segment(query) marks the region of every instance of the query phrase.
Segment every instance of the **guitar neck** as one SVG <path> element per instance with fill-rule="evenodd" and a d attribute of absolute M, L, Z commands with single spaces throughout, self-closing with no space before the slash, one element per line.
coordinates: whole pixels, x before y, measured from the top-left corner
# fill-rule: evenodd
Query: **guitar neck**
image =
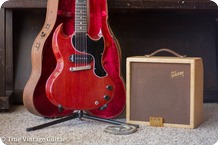
<path fill-rule="evenodd" d="M 86 35 L 87 31 L 87 0 L 75 0 L 75 33 L 85 33 Z"/>

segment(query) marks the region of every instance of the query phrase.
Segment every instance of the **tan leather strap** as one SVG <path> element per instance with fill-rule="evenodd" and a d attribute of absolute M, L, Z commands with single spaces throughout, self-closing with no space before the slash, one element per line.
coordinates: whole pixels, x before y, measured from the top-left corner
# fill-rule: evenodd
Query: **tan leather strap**
<path fill-rule="evenodd" d="M 166 48 L 161 48 L 163 49 L 158 49 L 158 50 L 148 55 L 145 55 L 145 57 L 151 57 L 161 52 L 167 52 L 181 58 L 185 58 L 187 56 L 185 55 L 181 55 L 178 53 L 170 49 Z"/>

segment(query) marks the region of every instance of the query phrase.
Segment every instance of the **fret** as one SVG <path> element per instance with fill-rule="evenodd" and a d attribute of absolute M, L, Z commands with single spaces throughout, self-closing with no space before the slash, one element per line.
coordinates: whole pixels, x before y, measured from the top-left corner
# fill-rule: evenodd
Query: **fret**
<path fill-rule="evenodd" d="M 85 16 L 76 16 L 75 19 L 77 19 L 84 20 L 84 21 L 88 18 Z"/>
<path fill-rule="evenodd" d="M 87 26 L 75 26 L 75 30 L 77 31 L 78 30 L 87 30 Z"/>
<path fill-rule="evenodd" d="M 84 19 L 85 21 L 87 18 L 86 14 L 87 16 L 86 12 L 85 14 L 76 14 L 78 15 L 74 18 Z"/>
<path fill-rule="evenodd" d="M 78 37 L 77 36 L 78 33 L 82 33 L 82 35 L 85 39 L 86 37 L 87 32 L 86 34 L 87 31 L 85 30 L 77 30 L 75 34 L 76 34 L 76 41 Z"/>
<path fill-rule="evenodd" d="M 87 13 L 82 13 L 84 14 L 78 13 L 75 14 L 77 15 L 76 18 L 83 17 L 81 18 L 86 18 L 87 16 L 86 17 Z"/>
<path fill-rule="evenodd" d="M 83 22 L 81 21 L 75 21 L 75 26 L 86 26 L 87 24 L 84 20 Z"/>
<path fill-rule="evenodd" d="M 75 22 L 81 22 L 86 23 L 87 22 L 86 19 L 80 18 L 75 18 Z"/>
<path fill-rule="evenodd" d="M 77 20 L 79 21 L 75 21 L 75 25 L 82 25 L 86 24 L 86 21 Z"/>
<path fill-rule="evenodd" d="M 79 19 L 74 21 L 76 22 L 74 23 L 79 24 L 77 23 L 82 24 L 80 23 L 85 24 L 86 22 L 86 21 Z"/>
<path fill-rule="evenodd" d="M 86 34 L 87 30 L 88 29 L 76 29 L 75 35 L 76 34 L 82 32 L 85 34 Z M 84 36 L 85 36 L 85 35 L 84 34 Z"/>
<path fill-rule="evenodd" d="M 75 8 L 77 9 L 78 8 L 82 8 L 80 9 L 87 10 L 85 8 L 87 4 L 79 4 L 81 5 L 78 4 L 77 3 Z"/>
<path fill-rule="evenodd" d="M 79 11 L 80 13 L 82 12 L 86 12 L 88 11 L 82 8 L 77 8 L 74 10 L 78 13 Z"/>
<path fill-rule="evenodd" d="M 76 4 L 76 5 L 75 9 L 80 8 L 84 10 L 87 10 L 83 7 L 86 7 L 86 4 L 81 4 L 83 5 Z"/>
<path fill-rule="evenodd" d="M 77 17 L 78 16 L 82 16 L 87 14 L 87 12 L 83 13 L 84 12 L 76 12 Z"/>
<path fill-rule="evenodd" d="M 77 30 L 81 30 L 86 29 L 88 28 L 85 26 L 75 26 L 76 31 Z"/>
<path fill-rule="evenodd" d="M 79 27 L 80 29 L 80 27 L 84 28 L 88 25 L 84 24 L 80 24 L 74 27 Z"/>

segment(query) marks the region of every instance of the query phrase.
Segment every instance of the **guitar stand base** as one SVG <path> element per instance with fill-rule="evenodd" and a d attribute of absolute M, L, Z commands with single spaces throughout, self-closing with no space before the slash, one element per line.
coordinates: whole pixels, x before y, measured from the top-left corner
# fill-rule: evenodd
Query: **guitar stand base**
<path fill-rule="evenodd" d="M 84 112 L 80 110 L 80 111 L 77 112 L 72 114 L 72 115 L 66 117 L 53 121 L 43 124 L 33 127 L 27 128 L 26 131 L 33 131 L 41 129 L 57 124 L 70 120 L 77 118 L 81 119 L 83 118 L 99 121 L 108 123 L 116 125 L 128 125 L 133 126 L 137 128 L 139 128 L 139 125 L 130 124 L 118 121 L 117 121 L 110 119 L 106 119 L 92 116 L 85 113 L 82 113 Z"/>

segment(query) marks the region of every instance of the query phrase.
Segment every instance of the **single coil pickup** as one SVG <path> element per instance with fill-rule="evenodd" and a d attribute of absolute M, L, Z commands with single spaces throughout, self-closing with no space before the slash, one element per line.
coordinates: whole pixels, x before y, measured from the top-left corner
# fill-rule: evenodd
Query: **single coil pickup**
<path fill-rule="evenodd" d="M 78 63 L 91 63 L 93 59 L 92 56 L 88 55 L 80 54 L 73 54 L 75 55 L 71 55 L 69 58 L 71 62 Z"/>
<path fill-rule="evenodd" d="M 89 65 L 85 66 L 73 67 L 70 68 L 70 71 L 73 72 L 79 71 L 88 70 L 92 68 L 91 65 Z"/>

